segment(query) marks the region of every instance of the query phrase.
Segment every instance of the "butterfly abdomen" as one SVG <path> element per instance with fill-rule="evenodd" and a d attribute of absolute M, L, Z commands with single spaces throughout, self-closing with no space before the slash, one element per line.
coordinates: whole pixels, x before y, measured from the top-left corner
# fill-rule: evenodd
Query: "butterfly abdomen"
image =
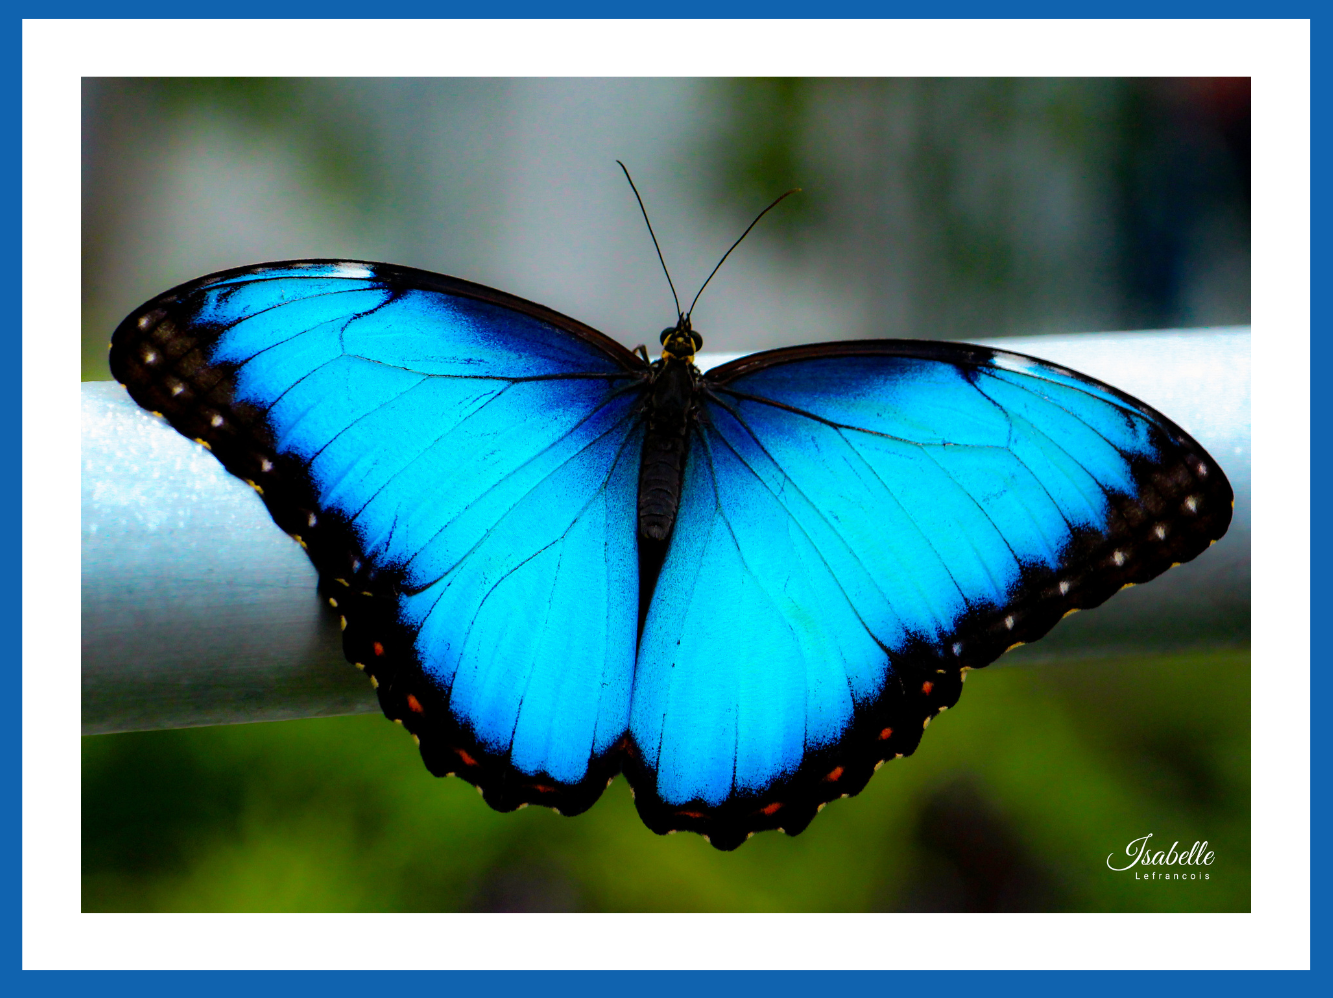
<path fill-rule="evenodd" d="M 698 411 L 696 402 L 697 378 L 694 369 L 688 361 L 674 359 L 661 362 L 647 396 L 646 429 L 642 451 L 638 496 L 638 529 L 640 537 L 662 542 L 670 536 L 679 506 L 681 487 L 688 449 L 689 431 Z"/>

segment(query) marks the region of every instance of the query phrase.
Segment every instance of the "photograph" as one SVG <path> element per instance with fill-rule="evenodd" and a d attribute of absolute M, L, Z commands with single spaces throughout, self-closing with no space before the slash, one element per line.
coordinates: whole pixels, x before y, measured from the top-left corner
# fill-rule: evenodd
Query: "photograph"
<path fill-rule="evenodd" d="M 81 87 L 81 912 L 954 912 L 1251 913 L 1251 84 L 1250 77 L 83 77 Z"/>

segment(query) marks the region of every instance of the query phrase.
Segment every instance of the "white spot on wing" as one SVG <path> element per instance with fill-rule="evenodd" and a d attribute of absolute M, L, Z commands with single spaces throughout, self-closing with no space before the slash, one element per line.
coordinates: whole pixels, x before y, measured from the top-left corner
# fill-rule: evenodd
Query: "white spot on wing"
<path fill-rule="evenodd" d="M 364 279 L 373 277 L 371 270 L 363 264 L 348 262 L 340 262 L 332 270 L 333 275 L 339 277 Z"/>
<path fill-rule="evenodd" d="M 1031 375 L 1040 375 L 1042 366 L 1029 359 L 1004 353 L 999 351 L 991 358 L 991 364 L 998 369 Z"/>

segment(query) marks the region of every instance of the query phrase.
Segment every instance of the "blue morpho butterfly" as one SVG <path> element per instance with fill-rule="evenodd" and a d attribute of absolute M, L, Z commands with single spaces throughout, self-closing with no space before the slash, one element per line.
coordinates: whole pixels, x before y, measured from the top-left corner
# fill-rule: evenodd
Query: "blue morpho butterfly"
<path fill-rule="evenodd" d="M 111 369 L 137 402 L 203 445 L 259 492 L 276 522 L 307 550 L 344 625 L 345 654 L 374 680 L 384 712 L 415 735 L 430 772 L 461 775 L 501 812 L 535 802 L 571 815 L 589 808 L 618 771 L 627 774 L 641 819 L 656 833 L 690 829 L 731 850 L 759 829 L 803 830 L 826 801 L 858 792 L 883 760 L 913 753 L 929 720 L 957 701 L 966 672 L 1043 635 L 1064 616 L 1195 557 L 1228 529 L 1233 493 L 1219 466 L 1191 437 L 1151 407 L 1088 377 L 1026 356 L 957 343 L 882 339 L 801 346 L 755 354 L 702 373 L 691 362 L 703 341 L 681 310 L 655 362 L 575 320 L 503 292 L 433 273 L 378 263 L 310 260 L 250 266 L 201 278 L 160 295 L 123 320 L 112 340 Z"/>

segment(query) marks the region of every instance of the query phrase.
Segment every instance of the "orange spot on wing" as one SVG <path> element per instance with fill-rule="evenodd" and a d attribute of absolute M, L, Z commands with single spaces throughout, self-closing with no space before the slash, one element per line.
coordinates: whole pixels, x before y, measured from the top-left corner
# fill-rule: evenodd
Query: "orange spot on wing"
<path fill-rule="evenodd" d="M 692 811 L 680 811 L 677 816 L 681 817 L 698 820 L 706 817 L 705 813 Z"/>
<path fill-rule="evenodd" d="M 455 751 L 463 763 L 468 766 L 473 766 L 478 765 L 476 761 L 471 755 L 461 748 L 456 748 Z"/>
<path fill-rule="evenodd" d="M 825 778 L 826 781 L 835 781 L 840 778 L 844 771 L 844 767 L 840 766 L 836 766 Z"/>
<path fill-rule="evenodd" d="M 412 694 L 407 694 L 406 701 L 408 708 L 415 713 L 423 713 L 424 709 L 418 699 Z"/>
<path fill-rule="evenodd" d="M 533 784 L 532 789 L 540 793 L 547 793 L 554 792 L 556 788 L 554 786 L 539 784 Z"/>
<path fill-rule="evenodd" d="M 377 656 L 384 656 L 384 647 L 379 641 L 375 641 L 372 646 L 374 654 Z"/>
<path fill-rule="evenodd" d="M 768 805 L 761 809 L 760 813 L 771 816 L 781 809 L 783 805 L 779 802 L 775 802 Z"/>
<path fill-rule="evenodd" d="M 933 687 L 934 683 L 930 681 L 927 681 L 922 684 L 922 693 L 928 695 L 932 692 Z"/>
<path fill-rule="evenodd" d="M 879 740 L 886 740 L 892 736 L 894 730 L 890 727 L 885 727 L 880 733 L 878 737 Z"/>

